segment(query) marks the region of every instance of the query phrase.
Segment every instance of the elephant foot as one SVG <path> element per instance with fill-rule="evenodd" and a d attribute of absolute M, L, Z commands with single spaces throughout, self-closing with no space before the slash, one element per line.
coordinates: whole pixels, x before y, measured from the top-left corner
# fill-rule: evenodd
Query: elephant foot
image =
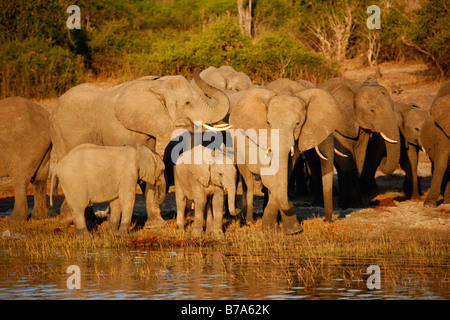
<path fill-rule="evenodd" d="M 426 207 L 435 208 L 437 207 L 437 201 L 427 198 L 424 202 L 424 206 Z"/>
<path fill-rule="evenodd" d="M 128 227 L 126 226 L 127 227 L 123 226 L 125 227 L 120 227 L 117 233 L 120 236 L 124 236 L 128 234 Z"/>
<path fill-rule="evenodd" d="M 224 234 L 222 230 L 217 230 L 219 231 L 214 231 L 213 234 L 213 238 L 216 240 L 223 240 L 225 238 Z"/>
<path fill-rule="evenodd" d="M 13 211 L 13 213 L 8 217 L 8 221 L 26 221 L 28 217 L 28 212 L 23 212 Z"/>
<path fill-rule="evenodd" d="M 417 200 L 421 199 L 421 197 L 419 193 L 414 193 L 410 195 L 409 198 L 410 199 Z"/>
<path fill-rule="evenodd" d="M 73 222 L 73 218 L 72 213 L 70 207 L 66 204 L 65 200 L 60 208 L 60 212 L 59 217 L 60 223 L 67 224 L 69 224 Z"/>
<path fill-rule="evenodd" d="M 81 228 L 83 229 L 75 229 L 75 233 L 77 237 L 87 238 L 91 237 L 91 235 L 87 229 L 85 228 Z"/>
<path fill-rule="evenodd" d="M 203 230 L 201 229 L 193 229 L 191 233 L 191 236 L 195 238 L 201 238 L 203 235 Z"/>
<path fill-rule="evenodd" d="M 159 215 L 157 216 L 151 217 L 149 216 L 144 226 L 144 230 L 145 229 L 165 228 L 169 226 L 168 225 L 166 221 Z"/>
<path fill-rule="evenodd" d="M 325 212 L 325 216 L 324 221 L 327 222 L 333 222 L 332 218 L 333 212 Z"/>
<path fill-rule="evenodd" d="M 49 217 L 49 213 L 48 209 L 40 208 L 39 209 L 35 209 L 33 210 L 31 215 L 31 219 L 40 220 L 44 219 L 48 217 Z"/>
<path fill-rule="evenodd" d="M 301 233 L 303 230 L 303 229 L 296 217 L 297 216 L 292 216 L 286 217 L 287 216 L 283 217 L 283 233 L 287 235 L 293 235 Z"/>

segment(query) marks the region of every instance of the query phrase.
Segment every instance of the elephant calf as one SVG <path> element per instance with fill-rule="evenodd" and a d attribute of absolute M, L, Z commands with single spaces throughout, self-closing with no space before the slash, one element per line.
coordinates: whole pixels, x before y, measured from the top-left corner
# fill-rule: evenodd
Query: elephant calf
<path fill-rule="evenodd" d="M 224 200 L 224 189 L 227 189 L 229 210 L 231 215 L 237 215 L 235 207 L 236 183 L 237 170 L 232 162 L 227 163 L 225 156 L 221 159 L 220 158 L 223 154 L 221 150 L 217 156 L 214 151 L 199 145 L 192 149 L 184 152 L 178 159 L 174 168 L 175 187 L 177 211 L 177 228 L 184 231 L 184 221 L 186 205 L 187 200 L 194 200 L 195 208 L 194 224 L 192 234 L 195 238 L 201 236 L 203 232 L 204 215 L 207 214 L 207 232 L 212 229 L 213 234 L 215 238 L 220 239 L 224 237 L 222 226 L 222 219 Z M 194 162 L 194 154 L 199 154 L 202 158 L 201 163 Z"/>
<path fill-rule="evenodd" d="M 110 146 L 101 146 L 90 144 L 82 144 L 71 150 L 57 165 L 52 174 L 51 185 L 51 194 L 53 194 L 54 177 L 58 176 L 69 207 L 72 209 L 76 233 L 83 236 L 88 234 L 84 213 L 86 207 L 95 203 L 110 201 L 110 215 L 108 219 L 108 228 L 112 231 L 116 231 L 120 222 L 119 233 L 126 233 L 131 220 L 135 201 L 136 185 L 140 179 L 155 187 L 159 194 L 158 200 L 159 204 L 164 200 L 165 194 L 164 163 L 159 155 L 143 145 L 114 147 Z"/>

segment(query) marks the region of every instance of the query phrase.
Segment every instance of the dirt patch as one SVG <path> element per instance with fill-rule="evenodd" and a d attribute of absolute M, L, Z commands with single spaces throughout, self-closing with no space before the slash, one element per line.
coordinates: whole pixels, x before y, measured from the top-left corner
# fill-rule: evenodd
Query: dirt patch
<path fill-rule="evenodd" d="M 425 76 L 427 68 L 425 64 L 405 64 L 383 63 L 379 65 L 381 75 L 377 79 L 380 84 L 386 87 L 392 98 L 395 101 L 407 103 L 414 103 L 428 111 L 436 94 L 442 84 L 438 82 L 429 82 Z M 342 76 L 351 79 L 362 82 L 370 75 L 376 74 L 376 67 L 363 67 L 355 61 L 346 61 L 343 66 Z"/>

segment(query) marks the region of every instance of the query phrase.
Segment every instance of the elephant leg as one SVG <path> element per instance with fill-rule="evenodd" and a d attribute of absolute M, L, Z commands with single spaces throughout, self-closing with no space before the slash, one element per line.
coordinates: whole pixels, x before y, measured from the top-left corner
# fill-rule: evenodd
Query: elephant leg
<path fill-rule="evenodd" d="M 158 228 L 167 227 L 167 223 L 165 221 L 161 216 L 160 209 L 158 202 L 158 191 L 155 186 L 148 183 L 143 183 L 141 186 L 141 190 L 145 184 L 144 191 L 144 196 L 146 208 L 147 216 L 147 220 L 144 227 L 148 229 L 153 228 Z"/>
<path fill-rule="evenodd" d="M 362 207 L 362 197 L 361 192 L 359 186 L 359 181 L 356 168 L 353 162 L 353 158 L 349 154 L 347 158 L 335 157 L 335 161 L 336 167 L 338 171 L 339 187 L 339 205 L 344 209 L 351 207 L 356 207 L 354 208 Z"/>
<path fill-rule="evenodd" d="M 185 216 L 187 200 L 185 196 L 180 192 L 177 191 L 175 195 L 176 197 L 177 217 L 176 219 L 177 229 L 180 230 L 184 231 L 185 221 Z"/>
<path fill-rule="evenodd" d="M 201 237 L 203 233 L 204 218 L 205 212 L 205 208 L 207 201 L 208 200 L 202 197 L 197 197 L 199 198 L 194 199 L 195 205 L 194 221 L 193 225 L 192 236 L 195 237 Z"/>
<path fill-rule="evenodd" d="M 354 158 L 354 155 L 351 141 L 339 135 L 335 135 L 334 143 L 337 150 L 347 155 L 347 158 L 339 156 L 334 158 L 336 167 L 338 171 L 339 187 L 339 193 L 340 197 L 339 202 L 340 206 L 344 209 L 351 207 L 360 208 L 358 207 L 363 207 L 362 202 L 362 196 L 359 183 L 358 172 Z"/>
<path fill-rule="evenodd" d="M 292 235 L 297 234 L 303 231 L 303 229 L 299 222 L 295 213 L 295 209 L 293 208 L 287 212 L 281 211 L 281 215 L 283 224 L 283 230 L 284 234 L 288 235 Z"/>
<path fill-rule="evenodd" d="M 34 192 L 34 205 L 32 213 L 31 218 L 36 219 L 43 219 L 47 217 L 48 217 L 49 210 L 48 212 L 47 200 L 46 191 L 47 184 L 47 180 L 43 180 L 35 180 L 33 184 L 35 189 Z"/>
<path fill-rule="evenodd" d="M 369 139 L 363 166 L 360 178 L 360 184 L 362 191 L 365 195 L 374 196 L 378 194 L 379 190 L 378 186 L 376 182 L 375 175 L 378 167 L 382 159 L 386 152 L 385 144 L 383 139 L 377 134 L 375 134 Z"/>
<path fill-rule="evenodd" d="M 405 180 L 406 185 L 405 192 L 407 197 L 413 199 L 420 199 L 420 189 L 417 172 L 418 158 L 418 149 L 414 146 L 410 144 L 407 154 L 407 158 Z"/>
<path fill-rule="evenodd" d="M 27 192 L 28 180 L 25 178 L 20 178 L 12 177 L 12 182 L 14 189 L 14 193 L 15 197 L 14 202 L 14 209 L 12 213 L 9 218 L 10 221 L 25 221 L 28 217 L 28 213 Z"/>
<path fill-rule="evenodd" d="M 128 228 L 130 225 L 132 218 L 133 211 L 135 200 L 135 192 L 124 192 L 121 194 L 119 194 L 119 197 L 121 205 L 122 212 L 120 225 L 119 229 L 119 233 L 123 234 L 127 234 L 128 232 Z"/>
<path fill-rule="evenodd" d="M 278 217 L 279 208 L 273 195 L 272 196 L 269 190 L 269 195 L 267 204 L 264 209 L 263 217 L 262 218 L 262 227 L 263 231 L 275 230 L 278 228 L 277 215 Z"/>
<path fill-rule="evenodd" d="M 60 210 L 59 219 L 61 223 L 68 224 L 72 222 L 73 220 L 73 214 L 72 210 L 68 204 L 66 199 L 65 198 L 60 208 Z"/>
<path fill-rule="evenodd" d="M 213 233 L 214 227 L 214 220 L 212 208 L 212 197 L 208 197 L 206 204 L 206 209 L 205 207 L 206 213 L 206 233 Z"/>
<path fill-rule="evenodd" d="M 85 207 L 81 205 L 73 204 L 68 204 L 73 211 L 73 220 L 75 227 L 75 231 L 76 235 L 81 236 L 88 236 L 89 234 L 86 223 L 85 216 Z"/>
<path fill-rule="evenodd" d="M 110 209 L 110 213 L 108 219 L 108 223 L 107 227 L 108 231 L 113 232 L 117 232 L 117 231 L 119 224 L 122 210 L 121 208 L 121 204 L 119 198 L 114 200 L 110 201 L 109 205 Z"/>
<path fill-rule="evenodd" d="M 425 206 L 432 207 L 436 207 L 438 199 L 441 193 L 441 187 L 444 176 L 447 171 L 448 161 L 448 155 L 444 154 L 438 154 L 437 157 L 433 163 L 433 168 L 431 185 L 430 190 L 424 203 Z"/>
<path fill-rule="evenodd" d="M 323 191 L 321 179 L 322 174 L 321 171 L 321 162 L 319 157 L 314 149 L 305 151 L 305 156 L 309 167 L 311 171 L 311 184 L 313 197 L 312 206 L 323 206 Z"/>
<path fill-rule="evenodd" d="M 254 221 L 253 207 L 254 185 L 254 178 L 253 174 L 249 171 L 245 165 L 238 165 L 239 171 L 242 177 L 242 185 L 243 193 L 242 197 L 243 201 L 242 208 L 242 214 L 243 218 L 242 225 L 251 225 Z"/>
<path fill-rule="evenodd" d="M 224 235 L 222 227 L 223 225 L 223 214 L 222 209 L 223 211 L 224 202 L 223 191 L 219 192 L 217 192 L 213 195 L 212 200 L 213 223 L 213 237 L 216 239 L 220 240 L 224 238 Z"/>

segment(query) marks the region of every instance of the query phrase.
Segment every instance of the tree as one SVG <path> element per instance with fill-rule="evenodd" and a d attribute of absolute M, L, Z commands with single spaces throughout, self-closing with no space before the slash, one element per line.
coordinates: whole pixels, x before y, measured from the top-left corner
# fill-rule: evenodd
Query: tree
<path fill-rule="evenodd" d="M 241 30 L 241 32 L 245 35 L 251 36 L 252 32 L 252 0 L 249 0 L 248 5 L 248 7 L 244 9 L 243 2 L 242 0 L 237 0 L 238 15 L 239 23 Z"/>

